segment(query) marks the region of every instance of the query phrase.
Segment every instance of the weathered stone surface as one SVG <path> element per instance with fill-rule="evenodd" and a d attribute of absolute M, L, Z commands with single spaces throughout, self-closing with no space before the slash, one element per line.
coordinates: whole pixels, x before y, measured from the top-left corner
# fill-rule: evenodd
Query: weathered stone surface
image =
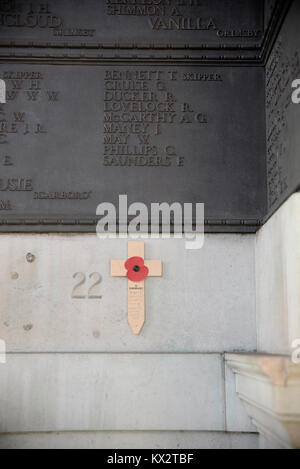
<path fill-rule="evenodd" d="M 163 263 L 163 278 L 146 278 L 146 323 L 140 336 L 133 335 L 127 321 L 127 279 L 110 277 L 110 259 L 127 259 L 127 240 L 100 240 L 94 235 L 1 235 L 0 242 L 2 297 L 0 307 L 0 337 L 6 341 L 8 351 L 28 352 L 33 351 L 56 352 L 60 351 L 143 352 L 199 352 L 250 351 L 256 348 L 254 239 L 253 235 L 206 235 L 203 249 L 196 251 L 187 251 L 183 240 L 145 240 L 146 259 L 161 259 Z M 100 296 L 95 299 L 87 297 L 89 289 L 98 279 L 97 274 L 90 278 L 91 273 L 100 273 L 101 283 L 89 292 L 91 296 Z M 86 282 L 73 292 L 75 285 L 79 283 L 82 277 L 74 274 L 82 272 L 86 277 Z M 26 256 L 31 253 L 34 257 L 33 262 L 28 262 Z M 86 298 L 71 298 L 79 295 Z"/>
<path fill-rule="evenodd" d="M 0 449 L 109 449 L 113 448 L 120 449 L 165 449 L 165 448 L 177 450 L 182 449 L 258 449 L 258 435 L 252 434 L 243 434 L 216 432 L 70 432 L 64 433 L 14 434 L 4 434 L 0 435 Z"/>
<path fill-rule="evenodd" d="M 289 354 L 294 349 L 293 342 L 298 340 L 300 346 L 300 292 L 299 288 L 300 282 L 300 194 L 294 194 L 272 217 L 260 231 L 257 235 L 256 248 L 256 269 L 258 348 L 260 352 Z"/>
<path fill-rule="evenodd" d="M 60 431 L 125 430 L 201 430 L 225 431 L 225 400 L 222 367 L 222 359 L 221 355 L 176 354 L 172 355 L 148 354 L 9 354 L 7 360 L 7 364 L 0 367 L 0 394 L 1 410 L 0 433 Z"/>

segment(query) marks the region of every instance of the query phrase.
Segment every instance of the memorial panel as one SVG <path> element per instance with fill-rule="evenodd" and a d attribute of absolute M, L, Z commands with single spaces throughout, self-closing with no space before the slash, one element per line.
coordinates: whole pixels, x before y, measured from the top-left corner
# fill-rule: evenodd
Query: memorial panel
<path fill-rule="evenodd" d="M 268 215 L 270 216 L 291 194 L 300 188 L 300 160 L 299 156 L 300 138 L 299 128 L 300 116 L 300 104 L 292 101 L 293 90 L 292 85 L 295 80 L 300 80 L 300 33 L 299 29 L 300 5 L 299 1 L 294 1 L 291 9 L 277 40 L 267 65 L 266 74 L 267 100 L 267 147 L 268 187 Z"/>
<path fill-rule="evenodd" d="M 0 77 L 5 80 L 7 88 L 7 103 L 1 105 L 0 150 L 1 174 L 0 181 L 1 203 L 0 218 L 2 230 L 52 230 L 76 229 L 95 230 L 97 204 L 110 201 L 117 206 L 119 194 L 128 194 L 128 203 L 143 202 L 149 206 L 152 202 L 204 203 L 208 229 L 243 231 L 255 230 L 266 211 L 264 88 L 264 69 L 257 67 L 218 67 L 103 65 L 64 65 L 58 67 L 54 65 L 1 64 Z"/>
<path fill-rule="evenodd" d="M 43 44 L 72 47 L 89 47 L 95 45 L 111 48 L 127 47 L 132 48 L 177 48 L 184 49 L 190 46 L 197 49 L 216 47 L 231 48 L 258 48 L 264 36 L 264 3 L 260 0 L 118 0 L 51 0 L 47 1 L 35 0 L 0 0 L 1 45 L 9 44 L 12 40 L 17 46 L 39 46 Z"/>

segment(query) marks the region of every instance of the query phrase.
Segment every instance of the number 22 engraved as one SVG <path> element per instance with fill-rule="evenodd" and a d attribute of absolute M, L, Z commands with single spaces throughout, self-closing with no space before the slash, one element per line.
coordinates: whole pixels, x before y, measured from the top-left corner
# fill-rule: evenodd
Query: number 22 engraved
<path fill-rule="evenodd" d="M 102 297 L 99 293 L 99 291 L 97 294 L 98 289 L 97 287 L 101 284 L 102 280 L 102 276 L 97 272 L 91 273 L 89 276 L 90 279 L 95 278 L 95 279 L 94 283 L 90 286 L 86 295 L 83 290 L 84 290 L 83 286 L 86 282 L 86 276 L 83 272 L 78 272 L 73 275 L 74 279 L 78 278 L 79 280 L 77 284 L 74 287 L 72 291 L 72 298 L 75 299 L 86 299 L 84 298 L 93 299 L 101 299 Z"/>

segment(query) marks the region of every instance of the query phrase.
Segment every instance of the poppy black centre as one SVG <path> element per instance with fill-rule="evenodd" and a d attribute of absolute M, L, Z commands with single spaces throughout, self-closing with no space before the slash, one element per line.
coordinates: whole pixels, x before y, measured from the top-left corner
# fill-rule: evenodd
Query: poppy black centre
<path fill-rule="evenodd" d="M 136 266 L 133 267 L 134 272 L 139 272 L 140 268 L 140 267 L 136 265 Z"/>

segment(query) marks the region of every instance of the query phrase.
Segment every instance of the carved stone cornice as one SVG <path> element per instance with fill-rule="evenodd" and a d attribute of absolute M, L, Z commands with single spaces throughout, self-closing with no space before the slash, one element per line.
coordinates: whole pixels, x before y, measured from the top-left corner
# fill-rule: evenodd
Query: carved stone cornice
<path fill-rule="evenodd" d="M 267 440 L 275 442 L 280 447 L 288 449 L 295 448 L 300 450 L 300 365 L 295 365 L 289 357 L 283 356 L 252 354 L 226 354 L 225 360 L 236 376 L 236 390 L 254 424 L 257 426 L 259 431 Z"/>

